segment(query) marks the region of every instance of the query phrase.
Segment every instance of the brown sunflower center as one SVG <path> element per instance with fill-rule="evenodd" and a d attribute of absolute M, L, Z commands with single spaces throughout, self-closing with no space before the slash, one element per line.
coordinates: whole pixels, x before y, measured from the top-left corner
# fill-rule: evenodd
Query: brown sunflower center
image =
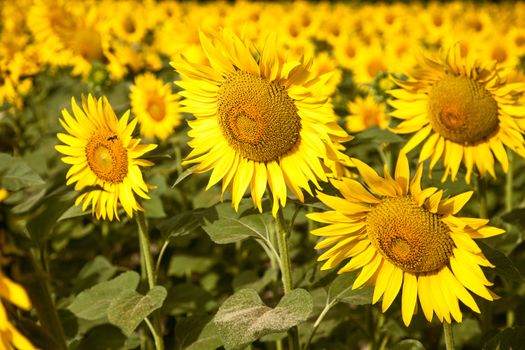
<path fill-rule="evenodd" d="M 429 94 L 428 108 L 430 123 L 435 131 L 447 139 L 460 144 L 471 145 L 482 142 L 491 136 L 498 130 L 499 124 L 497 102 L 481 83 L 464 76 L 451 76 L 447 75 L 436 83 L 432 88 Z"/>
<path fill-rule="evenodd" d="M 436 271 L 447 264 L 451 255 L 454 244 L 450 236 L 450 230 L 447 225 L 442 222 L 439 215 L 431 213 L 421 207 L 410 197 L 396 197 L 385 199 L 367 214 L 367 230 L 370 240 L 375 248 L 390 262 L 404 271 L 414 273 L 420 273 Z"/>
<path fill-rule="evenodd" d="M 164 119 L 166 114 L 166 107 L 164 102 L 161 98 L 157 96 L 152 96 L 154 97 L 149 98 L 147 102 L 146 109 L 147 113 L 151 116 L 150 117 L 156 121 L 160 121 Z"/>
<path fill-rule="evenodd" d="M 221 85 L 218 96 L 218 109 L 219 123 L 222 131 L 230 146 L 243 157 L 260 162 L 267 162 L 276 160 L 287 153 L 298 143 L 301 124 L 294 101 L 288 95 L 284 87 L 276 82 L 270 82 L 247 72 L 238 71 L 231 74 Z"/>
<path fill-rule="evenodd" d="M 128 156 L 127 151 L 124 147 L 121 140 L 113 133 L 106 131 L 102 131 L 93 134 L 87 144 L 85 150 L 88 165 L 98 178 L 107 182 L 115 184 L 123 182 L 128 173 Z"/>

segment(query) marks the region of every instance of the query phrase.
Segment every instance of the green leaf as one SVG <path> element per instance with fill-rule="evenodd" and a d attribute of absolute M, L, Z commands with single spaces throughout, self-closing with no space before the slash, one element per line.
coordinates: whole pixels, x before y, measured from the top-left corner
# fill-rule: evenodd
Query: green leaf
<path fill-rule="evenodd" d="M 94 259 L 85 264 L 78 274 L 74 281 L 74 290 L 81 291 L 96 284 L 107 280 L 117 272 L 117 268 L 110 263 L 104 256 L 96 256 Z"/>
<path fill-rule="evenodd" d="M 352 285 L 357 277 L 358 271 L 352 271 L 337 276 L 331 284 L 328 290 L 328 303 L 339 302 L 344 302 L 353 305 L 365 305 L 372 303 L 373 287 L 363 287 L 353 290 L 352 289 Z"/>
<path fill-rule="evenodd" d="M 68 308 L 72 312 L 78 317 L 89 320 L 95 320 L 106 317 L 108 308 L 117 295 L 124 291 L 134 291 L 138 286 L 140 279 L 139 274 L 133 271 L 128 271 L 118 276 L 111 280 L 100 283 L 91 288 L 80 293 Z"/>
<path fill-rule="evenodd" d="M 2 173 L 0 177 L 0 187 L 6 188 L 9 191 L 17 191 L 24 188 L 36 185 L 42 185 L 46 183 L 43 180 L 27 163 L 20 159 L 16 158 L 4 153 L 0 153 L 0 173 Z"/>
<path fill-rule="evenodd" d="M 305 321 L 311 313 L 313 309 L 313 303 L 310 295 L 305 289 L 296 289 L 284 296 L 276 307 L 272 309 L 264 304 L 255 290 L 247 289 L 243 289 L 228 298 L 219 309 L 214 319 L 216 325 L 220 336 L 226 349 L 239 349 L 243 348 L 257 339 L 267 334 L 283 332 Z"/>
<path fill-rule="evenodd" d="M 351 141 L 354 142 L 359 143 L 363 142 L 367 142 L 371 141 L 377 144 L 390 143 L 388 144 L 404 142 L 404 138 L 390 131 L 385 129 L 375 128 L 368 128 L 362 132 L 356 134 L 355 139 Z"/>
<path fill-rule="evenodd" d="M 268 235 L 267 230 L 267 226 L 270 221 L 267 213 L 261 214 L 252 210 L 253 206 L 251 200 L 242 200 L 238 213 L 232 208 L 231 203 L 220 203 L 204 212 L 204 222 L 203 229 L 209 235 L 213 242 L 220 244 L 224 244 L 233 243 L 251 237 L 260 238 L 266 241 Z"/>
<path fill-rule="evenodd" d="M 163 204 L 161 199 L 157 193 L 152 194 L 150 195 L 150 199 L 143 201 L 144 212 L 146 217 L 149 218 L 162 218 L 166 217 L 166 214 L 164 210 Z"/>
<path fill-rule="evenodd" d="M 122 334 L 121 330 L 116 327 L 111 325 L 106 324 L 104 325 L 97 326 L 88 331 L 88 332 L 82 339 L 77 349 L 80 350 L 90 350 L 94 349 L 113 350 L 119 350 L 123 349 L 126 341 L 126 336 Z"/>
<path fill-rule="evenodd" d="M 46 197 L 44 201 L 38 210 L 39 210 L 38 214 L 31 219 L 27 224 L 27 230 L 34 241 L 42 243 L 48 239 L 54 226 L 59 219 L 74 203 L 74 199 L 76 195 L 74 192 L 69 192 L 65 194 L 52 194 Z"/>
<path fill-rule="evenodd" d="M 161 307 L 167 295 L 167 292 L 165 288 L 161 286 L 154 286 L 146 295 L 142 295 L 132 290 L 124 290 L 111 302 L 107 311 L 108 319 L 111 323 L 119 327 L 127 336 L 131 335 L 138 325 L 150 314 Z"/>
<path fill-rule="evenodd" d="M 515 208 L 511 211 L 501 216 L 501 219 L 507 223 L 513 225 L 517 226 L 522 229 L 525 229 L 525 208 Z"/>
<path fill-rule="evenodd" d="M 222 344 L 217 329 L 210 316 L 207 315 L 203 316 L 194 316 L 182 319 L 178 321 L 175 327 L 175 339 L 176 343 L 175 350 L 206 350 L 219 348 Z"/>
<path fill-rule="evenodd" d="M 525 330 L 525 326 L 516 326 L 518 327 L 506 328 L 499 333 L 493 337 L 487 342 L 483 348 L 485 350 L 523 349 L 524 338 Z"/>
<path fill-rule="evenodd" d="M 163 306 L 163 313 L 167 314 L 176 315 L 191 313 L 196 314 L 209 312 L 217 307 L 217 304 L 210 293 L 198 286 L 190 283 L 179 283 L 169 289 L 167 298 Z"/>
<path fill-rule="evenodd" d="M 196 210 L 186 211 L 164 220 L 157 225 L 157 228 L 165 239 L 171 239 L 177 237 L 189 235 L 191 233 L 196 229 L 201 226 L 203 221 L 202 216 L 207 209 L 194 209 Z"/>
<path fill-rule="evenodd" d="M 425 348 L 421 342 L 417 340 L 411 339 L 406 339 L 399 342 L 392 347 L 391 350 L 425 350 Z"/>
<path fill-rule="evenodd" d="M 215 263 L 214 259 L 207 257 L 203 257 L 187 255 L 175 255 L 171 259 L 167 273 L 168 275 L 173 276 L 182 277 L 192 273 L 203 273 L 209 270 Z"/>
<path fill-rule="evenodd" d="M 194 169 L 197 168 L 197 165 L 195 165 L 187 169 L 182 173 L 179 176 L 175 181 L 171 188 L 173 188 L 176 186 L 187 177 L 193 174 Z"/>
<path fill-rule="evenodd" d="M 478 245 L 487 259 L 495 266 L 494 270 L 496 274 L 514 281 L 521 282 L 523 281 L 523 277 L 522 277 L 520 272 L 513 262 L 504 254 L 497 250 L 482 242 L 478 241 Z"/>

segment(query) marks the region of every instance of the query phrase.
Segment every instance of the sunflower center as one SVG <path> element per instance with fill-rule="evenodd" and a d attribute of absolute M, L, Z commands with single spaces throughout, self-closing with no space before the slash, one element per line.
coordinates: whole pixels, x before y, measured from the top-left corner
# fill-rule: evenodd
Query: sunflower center
<path fill-rule="evenodd" d="M 128 156 L 127 152 L 118 136 L 106 131 L 93 134 L 87 144 L 85 150 L 88 165 L 98 178 L 109 183 L 121 183 L 128 174 Z"/>
<path fill-rule="evenodd" d="M 155 97 L 150 98 L 147 102 L 146 108 L 147 112 L 151 117 L 153 119 L 156 121 L 160 121 L 164 119 L 166 114 L 166 110 L 164 101 L 162 101 L 159 97 L 155 96 Z"/>
<path fill-rule="evenodd" d="M 71 43 L 71 46 L 74 52 L 89 61 L 97 60 L 101 61 L 103 58 L 103 53 L 101 39 L 100 35 L 96 32 L 92 30 L 86 29 L 80 29 L 75 33 Z"/>
<path fill-rule="evenodd" d="M 277 160 L 288 152 L 298 143 L 301 124 L 294 101 L 288 95 L 284 87 L 276 82 L 271 82 L 244 71 L 235 71 L 221 85 L 218 96 L 218 113 L 220 127 L 227 141 L 240 155 L 253 161 L 266 162 Z"/>
<path fill-rule="evenodd" d="M 446 76 L 433 86 L 429 94 L 429 99 L 428 106 L 430 123 L 435 131 L 447 139 L 460 144 L 473 145 L 482 142 L 491 136 L 497 131 L 499 126 L 498 111 L 498 104 L 492 96 L 483 85 L 476 81 L 464 76 Z"/>
<path fill-rule="evenodd" d="M 451 255 L 454 244 L 450 236 L 450 230 L 447 225 L 442 222 L 439 215 L 431 213 L 421 207 L 410 197 L 395 197 L 393 198 L 386 198 L 369 212 L 367 216 L 367 229 L 370 240 L 374 247 L 390 262 L 404 271 L 412 273 L 422 273 L 436 271 L 447 264 Z"/>

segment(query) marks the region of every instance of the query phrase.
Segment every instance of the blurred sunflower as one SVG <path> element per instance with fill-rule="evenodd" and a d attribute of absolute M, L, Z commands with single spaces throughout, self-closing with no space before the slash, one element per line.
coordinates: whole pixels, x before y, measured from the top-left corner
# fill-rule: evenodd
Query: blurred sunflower
<path fill-rule="evenodd" d="M 303 59 L 284 63 L 276 53 L 274 37 L 268 39 L 256 60 L 245 42 L 227 28 L 211 40 L 201 32 L 200 40 L 211 66 L 189 63 L 182 54 L 172 64 L 183 79 L 175 83 L 184 89 L 180 94 L 186 98 L 181 103 L 184 111 L 192 113 L 197 119 L 189 122 L 191 129 L 189 136 L 193 138 L 188 144 L 194 149 L 187 157 L 183 164 L 198 164 L 194 172 L 213 170 L 207 188 L 222 180 L 222 191 L 231 190 L 233 205 L 236 209 L 248 186 L 255 206 L 262 212 L 261 200 L 268 184 L 273 195 L 272 214 L 276 215 L 279 205 L 286 206 L 287 185 L 300 201 L 304 199 L 303 190 L 311 194 L 310 181 L 319 188 L 318 180 L 327 181 L 322 161 L 326 157 L 341 162 L 349 160 L 341 151 L 339 142 L 351 138 L 336 123 L 336 117 L 326 96 L 317 94 L 330 75 L 313 76 L 310 71 L 311 61 Z"/>
<path fill-rule="evenodd" d="M 367 95 L 365 98 L 357 97 L 354 101 L 350 101 L 347 103 L 347 107 L 350 113 L 345 120 L 345 124 L 348 131 L 354 133 L 360 132 L 374 126 L 384 129 L 388 128 L 389 120 L 385 109 L 385 105 L 376 101 L 372 95 Z"/>
<path fill-rule="evenodd" d="M 466 168 L 465 178 L 468 184 L 474 164 L 482 177 L 487 172 L 494 176 L 494 157 L 498 160 L 505 172 L 508 168 L 508 158 L 504 145 L 525 157 L 525 151 L 523 133 L 519 125 L 524 122 L 525 106 L 519 104 L 517 96 L 525 90 L 525 83 L 508 83 L 499 76 L 495 63 L 485 66 L 462 57 L 460 45 L 455 45 L 441 60 L 423 56 L 418 67 L 414 69 L 407 80 L 393 79 L 402 88 L 388 91 L 395 99 L 388 102 L 395 110 L 390 115 L 405 120 L 392 130 L 398 133 L 416 133 L 403 148 L 402 152 L 408 152 L 426 139 L 419 157 L 420 162 L 430 158 L 430 171 L 442 156 L 445 169 L 444 180 L 450 175 L 454 181 L 462 160 Z"/>
<path fill-rule="evenodd" d="M 140 131 L 141 135 L 147 138 L 151 138 L 156 137 L 161 140 L 167 139 L 173 132 L 174 128 L 180 124 L 180 118 L 178 101 L 178 95 L 171 92 L 171 84 L 164 84 L 163 80 L 157 79 L 151 72 L 135 77 L 135 84 L 131 86 L 131 90 L 130 97 L 132 109 L 140 124 Z"/>
<path fill-rule="evenodd" d="M 93 213 L 98 218 L 119 219 L 117 208 L 119 202 L 129 217 L 133 217 L 133 211 L 142 209 L 134 194 L 148 200 L 148 187 L 144 181 L 139 166 L 150 166 L 154 164 L 138 157 L 158 147 L 154 144 L 140 144 L 140 139 L 131 138 L 137 122 L 137 118 L 128 123 L 129 110 L 119 120 L 106 98 L 97 99 L 89 95 L 87 99 L 83 97 L 81 110 L 72 97 L 72 107 L 74 118 L 65 108 L 62 112 L 63 119 L 59 121 L 69 134 L 57 133 L 58 139 L 66 144 L 55 146 L 56 150 L 65 155 L 61 161 L 72 166 L 66 176 L 68 180 L 67 185 L 75 183 L 75 190 L 80 191 L 90 186 L 97 186 L 101 188 L 83 192 L 75 201 L 76 206 L 83 201 L 82 211 L 91 204 Z"/>
<path fill-rule="evenodd" d="M 9 196 L 9 192 L 4 188 L 0 188 L 0 203 L 6 200 Z"/>
<path fill-rule="evenodd" d="M 422 189 L 420 185 L 423 168 L 419 166 L 412 180 L 406 154 L 400 153 L 393 179 L 385 166 L 384 177 L 379 176 L 371 167 L 356 159 L 352 159 L 370 191 L 353 179 L 332 180 L 333 185 L 340 191 L 344 198 L 318 193 L 318 198 L 333 210 L 308 214 L 308 218 L 330 225 L 313 230 L 311 234 L 326 237 L 316 245 L 316 249 L 328 249 L 317 259 L 325 262 L 321 269 L 332 269 L 347 258 L 351 260 L 337 272 L 341 273 L 361 269 L 353 285 L 353 290 L 366 284 L 374 285 L 373 304 L 382 297 L 382 312 L 387 311 L 401 289 L 402 297 L 402 317 L 406 326 L 410 324 L 418 297 L 426 319 L 431 322 L 434 312 L 440 321 L 451 323 L 451 317 L 459 323 L 462 319 L 458 299 L 477 313 L 481 312 L 467 289 L 485 299 L 493 300 L 497 297 L 486 287 L 492 285 L 485 277 L 480 266 L 494 267 L 485 257 L 473 239 L 489 237 L 503 233 L 503 230 L 486 225 L 489 220 L 454 216 L 470 199 L 472 191 L 442 200 L 443 191 L 433 187 Z"/>
<path fill-rule="evenodd" d="M 8 278 L 0 271 L 0 349 L 5 350 L 16 348 L 16 349 L 31 350 L 35 348 L 26 337 L 19 332 L 10 322 L 8 318 L 7 313 L 2 303 L 4 300 L 17 306 L 25 310 L 31 310 L 31 303 L 25 290 L 18 284 Z"/>

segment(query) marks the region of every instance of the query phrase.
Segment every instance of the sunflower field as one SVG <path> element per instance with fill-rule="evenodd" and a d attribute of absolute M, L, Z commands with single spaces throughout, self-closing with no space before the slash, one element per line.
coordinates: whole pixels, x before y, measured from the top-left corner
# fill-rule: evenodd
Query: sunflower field
<path fill-rule="evenodd" d="M 99 350 L 128 349 L 183 350 L 246 349 L 294 350 L 525 349 L 525 2 L 255 2 L 2 0 L 0 12 L 0 350 Z"/>

